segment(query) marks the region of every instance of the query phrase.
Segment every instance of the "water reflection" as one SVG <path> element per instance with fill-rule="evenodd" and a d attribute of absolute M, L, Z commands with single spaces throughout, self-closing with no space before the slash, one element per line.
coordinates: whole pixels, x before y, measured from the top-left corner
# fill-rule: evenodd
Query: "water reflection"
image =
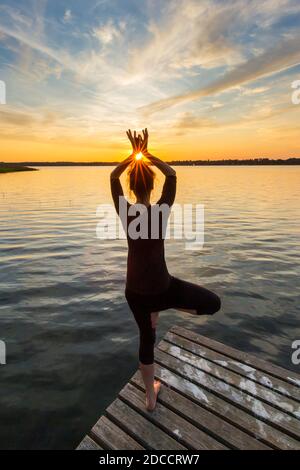
<path fill-rule="evenodd" d="M 0 408 L 1 420 L 0 428 L 1 448 L 73 448 L 135 370 L 137 365 L 137 329 L 123 296 L 126 264 L 126 242 L 122 240 L 103 241 L 96 238 L 96 209 L 99 204 L 111 202 L 109 182 L 110 168 L 76 168 L 43 168 L 39 172 L 7 174 L 0 177 L 0 216 L 1 232 L 0 299 L 1 337 L 7 344 L 7 366 L 1 368 Z M 300 272 L 299 237 L 300 169 L 289 167 L 181 167 L 177 169 L 178 179 L 177 203 L 205 204 L 205 245 L 202 251 L 185 251 L 185 240 L 168 240 L 165 247 L 171 274 L 201 283 L 221 295 L 223 310 L 209 321 L 173 311 L 161 314 L 158 337 L 162 336 L 174 323 L 188 327 L 292 369 L 298 367 L 291 365 L 291 342 L 300 337 L 298 316 L 300 296 L 299 276 Z M 158 198 L 160 179 L 153 199 Z"/>

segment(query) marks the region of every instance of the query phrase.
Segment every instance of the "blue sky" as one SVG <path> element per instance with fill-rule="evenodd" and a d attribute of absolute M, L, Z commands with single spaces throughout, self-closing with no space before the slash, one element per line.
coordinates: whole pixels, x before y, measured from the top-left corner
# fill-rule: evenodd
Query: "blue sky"
<path fill-rule="evenodd" d="M 291 83 L 300 78 L 300 1 L 296 0 L 112 0 L 71 1 L 44 0 L 0 1 L 0 79 L 7 83 L 7 105 L 0 107 L 0 140 L 7 159 L 17 160 L 39 156 L 42 150 L 58 159 L 111 159 L 118 160 L 127 149 L 125 128 L 149 126 L 154 150 L 169 158 L 210 158 L 260 156 L 300 155 L 299 138 L 299 107 L 291 104 Z"/>

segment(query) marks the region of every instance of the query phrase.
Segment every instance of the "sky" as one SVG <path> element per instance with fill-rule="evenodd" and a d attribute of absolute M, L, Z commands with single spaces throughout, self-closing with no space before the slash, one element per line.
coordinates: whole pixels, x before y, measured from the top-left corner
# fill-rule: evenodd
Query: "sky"
<path fill-rule="evenodd" d="M 0 104 L 0 161 L 120 161 L 131 152 L 125 131 L 129 128 L 137 129 L 148 128 L 150 136 L 149 150 L 165 160 L 277 157 L 300 157 L 300 106 L 292 103 L 292 83 L 300 78 L 300 0 L 14 0 L 0 1 L 0 80 L 6 83 L 6 104 Z"/>

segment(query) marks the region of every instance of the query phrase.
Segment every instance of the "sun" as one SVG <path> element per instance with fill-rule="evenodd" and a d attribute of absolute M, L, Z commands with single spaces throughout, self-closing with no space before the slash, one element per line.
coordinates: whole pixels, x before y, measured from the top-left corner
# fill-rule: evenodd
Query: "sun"
<path fill-rule="evenodd" d="M 137 160 L 141 160 L 143 157 L 143 155 L 140 151 L 137 155 L 136 153 L 135 159 Z"/>

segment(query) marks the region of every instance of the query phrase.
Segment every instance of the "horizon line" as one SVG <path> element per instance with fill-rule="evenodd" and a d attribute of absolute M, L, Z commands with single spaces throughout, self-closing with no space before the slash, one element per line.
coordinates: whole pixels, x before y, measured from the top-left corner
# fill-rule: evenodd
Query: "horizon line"
<path fill-rule="evenodd" d="M 231 158 L 215 160 L 208 159 L 204 160 L 203 159 L 191 160 L 173 160 L 165 162 L 171 165 L 187 165 L 191 166 L 196 165 L 207 165 L 246 164 L 255 164 L 259 165 L 266 164 L 300 164 L 300 157 L 277 158 L 261 157 L 256 157 L 254 158 L 248 158 L 244 159 L 236 158 Z M 87 162 L 81 161 L 33 161 L 11 162 L 0 161 L 0 165 L 17 165 L 24 166 L 22 165 L 37 166 L 41 165 L 44 166 L 113 166 L 118 165 L 121 161 L 114 161 L 110 162 L 106 161 L 91 161 Z"/>

